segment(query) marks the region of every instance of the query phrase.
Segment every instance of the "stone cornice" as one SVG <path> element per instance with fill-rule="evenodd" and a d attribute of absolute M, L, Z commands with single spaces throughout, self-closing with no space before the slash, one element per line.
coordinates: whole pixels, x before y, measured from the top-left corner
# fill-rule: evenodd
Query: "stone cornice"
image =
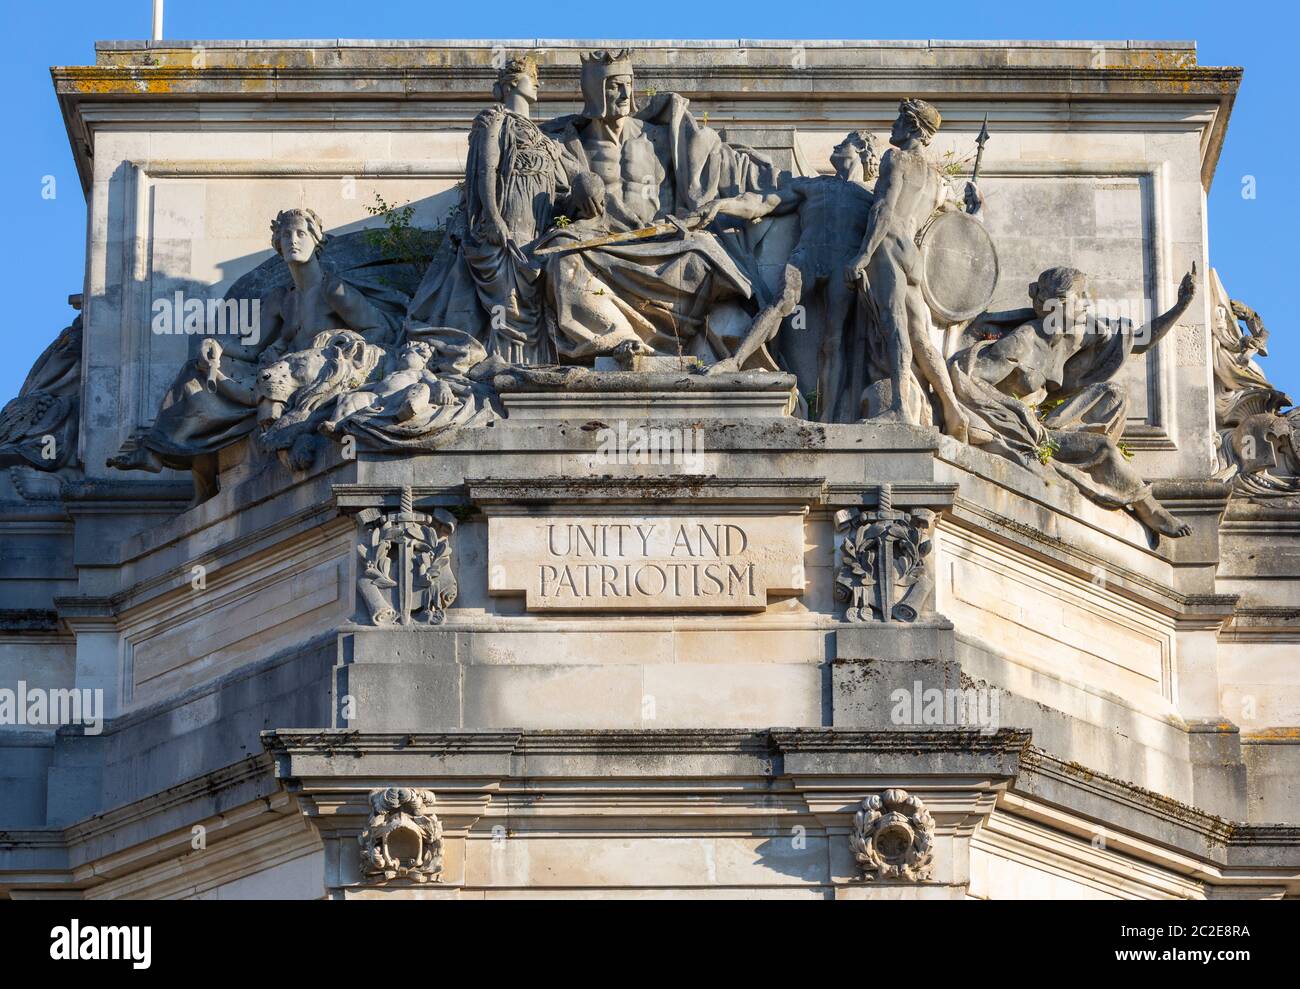
<path fill-rule="evenodd" d="M 1229 821 L 1115 777 L 1100 773 L 1032 746 L 1027 749 L 1022 762 L 1021 773 L 1013 787 L 1014 793 L 1043 798 L 1085 813 L 1100 798 L 1111 811 L 1105 818 L 1108 834 L 1161 835 L 1161 841 L 1183 853 L 1206 858 L 1226 868 L 1282 874 L 1294 883 L 1300 881 L 1300 825 Z M 1071 799 L 1062 799 L 1071 790 Z"/>
<path fill-rule="evenodd" d="M 0 609 L 0 633 L 10 634 L 17 633 L 57 633 L 60 629 L 60 622 L 58 612 L 53 610 L 39 609 Z"/>
<path fill-rule="evenodd" d="M 1030 732 L 1019 729 L 1002 729 L 992 733 L 969 729 L 880 730 L 832 728 L 706 729 L 547 729 L 447 732 L 368 732 L 345 729 L 277 729 L 262 732 L 263 745 L 271 755 L 327 754 L 360 757 L 372 754 L 451 755 L 572 753 L 665 755 L 679 753 L 761 754 L 778 755 L 797 753 L 943 752 L 1020 754 L 1029 743 Z"/>
<path fill-rule="evenodd" d="M 1231 822 L 1032 747 L 1027 731 L 922 730 L 916 731 L 774 728 L 762 730 L 513 730 L 493 732 L 379 733 L 342 730 L 279 729 L 262 733 L 266 752 L 64 828 L 37 828 L 0 833 L 5 883 L 90 889 L 119 876 L 130 877 L 185 853 L 192 825 L 203 823 L 223 844 L 294 813 L 293 792 L 307 801 L 298 810 L 328 809 L 327 830 L 347 830 L 363 812 L 366 787 L 403 781 L 436 786 L 451 816 L 467 827 L 493 800 L 530 799 L 555 787 L 557 821 L 592 803 L 613 800 L 624 818 L 635 817 L 638 807 L 653 807 L 656 815 L 698 814 L 703 799 L 722 816 L 718 826 L 737 829 L 756 793 L 796 814 L 802 805 L 833 829 L 856 793 L 886 781 L 922 787 L 951 819 L 970 831 L 996 802 L 1003 813 L 1050 828 L 1052 849 L 1077 856 L 1090 854 L 1077 840 L 1104 836 L 1103 848 L 1192 881 L 1219 885 L 1300 883 L 1300 826 Z M 308 830 L 285 847 L 288 856 L 316 842 Z M 785 797 L 771 791 L 770 783 L 779 776 L 789 782 Z M 984 795 L 973 806 L 964 794 Z"/>
<path fill-rule="evenodd" d="M 667 499 L 688 504 L 769 504 L 780 502 L 814 505 L 824 501 L 825 483 L 822 478 L 773 477 L 769 478 L 727 479 L 709 475 L 678 475 L 667 477 L 628 478 L 582 478 L 560 477 L 513 481 L 466 478 L 466 486 L 471 502 L 483 506 L 509 506 L 525 504 L 600 504 L 659 503 Z"/>
<path fill-rule="evenodd" d="M 1123 42 L 811 42 L 734 40 L 601 42 L 546 39 L 500 41 L 185 41 L 102 43 L 96 65 L 54 67 L 51 71 L 84 187 L 89 185 L 93 125 L 82 108 L 115 103 L 133 106 L 190 104 L 196 125 L 200 107 L 235 101 L 381 101 L 485 104 L 495 77 L 492 55 L 502 47 L 538 52 L 543 89 L 540 116 L 572 110 L 577 91 L 578 57 L 581 48 L 628 45 L 639 52 L 637 71 L 642 90 L 674 91 L 716 107 L 719 126 L 727 126 L 725 107 L 779 99 L 782 104 L 880 101 L 883 106 L 907 94 L 958 105 L 945 115 L 958 126 L 978 127 L 986 103 L 1000 104 L 999 112 L 1037 100 L 1073 108 L 1086 103 L 1111 103 L 1131 114 L 1135 103 L 1196 105 L 1210 113 L 1203 138 L 1202 181 L 1208 188 L 1243 71 L 1236 67 L 1199 67 L 1189 43 Z M 979 103 L 964 115 L 961 106 Z"/>
<path fill-rule="evenodd" d="M 975 83 L 977 94 L 985 96 L 1116 98 L 1132 95 L 1155 100 L 1191 101 L 1234 94 L 1242 69 L 1199 67 L 1172 69 L 993 66 L 871 66 L 850 65 L 809 68 L 769 65 L 759 67 L 765 84 L 757 90 L 722 87 L 710 90 L 720 96 L 761 98 L 777 92 L 789 99 L 888 98 L 900 92 L 899 83 L 908 83 L 907 91 L 926 96 L 961 93 L 958 83 Z M 215 98 L 285 98 L 307 94 L 309 80 L 325 86 L 325 94 L 343 95 L 345 79 L 361 85 L 349 93 L 352 97 L 397 99 L 487 93 L 497 73 L 489 64 L 470 66 L 425 65 L 333 67 L 283 66 L 210 67 L 134 65 L 52 67 L 52 75 L 60 95 L 91 97 L 171 97 L 201 94 Z M 750 65 L 677 66 L 637 65 L 638 76 L 649 82 L 696 82 L 706 71 L 709 82 L 754 81 L 759 72 Z M 830 91 L 784 91 L 781 83 L 795 81 L 805 84 L 811 79 L 840 82 L 841 87 Z M 550 81 L 577 80 L 577 67 L 541 67 L 541 77 Z M 434 90 L 429 84 L 445 84 Z"/>
<path fill-rule="evenodd" d="M 4 861 L 0 886 L 13 883 L 88 887 L 116 874 L 129 873 L 147 862 L 162 861 L 182 853 L 189 845 L 193 825 L 202 823 L 211 833 L 234 834 L 255 826 L 267 811 L 282 817 L 292 809 L 273 778 L 269 756 L 259 753 L 226 767 L 189 780 L 66 827 L 17 829 L 0 832 L 0 861 Z"/>

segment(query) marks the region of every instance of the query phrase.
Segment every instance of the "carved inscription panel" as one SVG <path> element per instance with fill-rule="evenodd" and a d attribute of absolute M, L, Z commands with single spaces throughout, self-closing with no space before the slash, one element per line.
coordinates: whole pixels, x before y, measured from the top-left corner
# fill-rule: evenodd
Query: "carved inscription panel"
<path fill-rule="evenodd" d="M 590 515 L 500 516 L 489 519 L 489 592 L 497 595 L 524 594 L 528 611 L 622 610 L 627 611 L 755 611 L 765 609 L 769 595 L 802 594 L 805 585 L 803 512 L 768 515 Z"/>

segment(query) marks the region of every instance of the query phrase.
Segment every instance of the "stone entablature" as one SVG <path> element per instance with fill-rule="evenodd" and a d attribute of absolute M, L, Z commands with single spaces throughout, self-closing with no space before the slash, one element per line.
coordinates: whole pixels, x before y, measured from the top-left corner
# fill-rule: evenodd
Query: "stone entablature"
<path fill-rule="evenodd" d="M 165 802 L 149 797 L 69 829 L 7 832 L 6 883 L 14 897 L 275 895 L 282 898 L 511 897 L 523 891 L 580 898 L 589 888 L 589 863 L 600 860 L 605 888 L 625 896 L 693 896 L 719 887 L 733 895 L 916 898 L 1099 896 L 1119 898 L 1282 898 L 1300 879 L 1287 850 L 1300 839 L 1294 827 L 1237 825 L 1050 758 L 1017 733 L 773 730 L 763 731 L 377 733 L 280 731 L 265 736 L 266 754 L 174 788 Z M 438 821 L 411 825 L 437 835 L 444 861 L 436 883 L 366 876 L 359 838 L 376 815 L 370 796 L 391 790 L 386 780 L 399 780 L 395 793 L 435 792 Z M 860 806 L 900 783 L 925 804 L 932 849 L 931 875 L 925 880 L 863 877 L 853 848 Z M 661 861 L 654 854 L 662 835 L 690 825 L 673 843 L 691 854 Z M 354 771 L 340 779 L 332 767 L 345 758 Z M 1097 800 L 1107 802 L 1106 823 L 1096 822 Z M 184 856 L 187 869 L 178 871 L 172 857 Z M 693 867 L 712 860 L 714 872 Z"/>

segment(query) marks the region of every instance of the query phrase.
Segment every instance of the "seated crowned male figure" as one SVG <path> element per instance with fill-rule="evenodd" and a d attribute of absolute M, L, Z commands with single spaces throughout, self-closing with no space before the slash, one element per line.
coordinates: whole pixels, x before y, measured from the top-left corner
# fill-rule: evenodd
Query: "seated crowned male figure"
<path fill-rule="evenodd" d="M 748 149 L 731 146 L 692 116 L 685 99 L 674 93 L 657 94 L 641 110 L 635 105 L 631 56 L 625 51 L 597 51 L 583 57 L 581 76 L 584 111 L 549 121 L 541 127 L 604 184 L 603 219 L 609 231 L 597 245 L 560 225 L 545 241 L 548 318 L 559 360 L 586 362 L 613 351 L 695 355 L 709 362 L 749 355 L 751 346 L 731 355 L 706 342 L 707 315 L 719 302 L 742 301 L 751 312 L 761 306 L 745 302 L 755 296 L 753 260 L 743 238 L 707 228 L 718 214 L 734 212 L 729 199 L 742 193 L 775 191 L 772 164 Z M 784 291 L 777 303 L 788 312 L 797 302 L 797 287 L 793 300 Z M 635 233 L 620 241 L 616 234 Z"/>
<path fill-rule="evenodd" d="M 272 245 L 287 267 L 290 283 L 273 289 L 259 300 L 260 322 L 257 333 L 240 342 L 204 336 L 198 356 L 186 363 L 166 394 L 152 427 L 138 438 L 138 445 L 109 459 L 108 466 L 122 470 L 160 471 L 164 467 L 193 470 L 197 502 L 215 494 L 216 452 L 251 433 L 257 425 L 257 378 L 260 370 L 289 353 L 307 349 L 322 331 L 349 329 L 380 345 L 395 338 L 406 303 L 391 292 L 362 289 L 322 263 L 321 254 L 327 240 L 321 220 L 310 208 L 292 208 L 280 212 L 271 223 Z"/>

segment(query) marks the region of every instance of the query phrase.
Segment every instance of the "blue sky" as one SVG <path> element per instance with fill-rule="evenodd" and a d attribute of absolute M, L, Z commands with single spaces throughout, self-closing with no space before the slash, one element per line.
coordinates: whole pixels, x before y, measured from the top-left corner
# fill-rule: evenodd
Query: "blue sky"
<path fill-rule="evenodd" d="M 1296 127 L 1278 109 L 1291 99 L 1297 56 L 1295 7 L 1278 3 L 1145 2 L 1100 0 L 1079 4 L 940 2 L 876 5 L 806 0 L 793 4 L 759 0 L 662 0 L 620 3 L 567 0 L 494 0 L 479 4 L 433 4 L 425 0 L 270 2 L 265 0 L 167 0 L 165 34 L 176 39 L 279 38 L 524 38 L 528 37 L 989 39 L 1194 39 L 1203 65 L 1244 65 L 1246 70 L 1209 202 L 1211 257 L 1232 294 L 1256 308 L 1273 332 L 1265 365 L 1273 381 L 1300 401 L 1300 333 L 1294 328 L 1286 293 L 1298 284 L 1294 241 L 1300 229 L 1300 198 L 1293 184 L 1300 148 Z M 7 327 L 5 357 L 0 364 L 0 403 L 16 393 L 32 361 L 72 315 L 65 298 L 82 284 L 86 227 L 85 206 L 47 69 L 51 65 L 92 64 L 96 39 L 146 38 L 150 25 L 150 0 L 3 0 L 5 36 L 10 49 L 2 64 L 8 137 L 0 165 L 8 229 L 2 245 Z M 57 181 L 55 198 L 42 198 L 42 181 L 49 174 Z M 1242 198 L 1243 176 L 1255 177 L 1256 199 Z"/>

